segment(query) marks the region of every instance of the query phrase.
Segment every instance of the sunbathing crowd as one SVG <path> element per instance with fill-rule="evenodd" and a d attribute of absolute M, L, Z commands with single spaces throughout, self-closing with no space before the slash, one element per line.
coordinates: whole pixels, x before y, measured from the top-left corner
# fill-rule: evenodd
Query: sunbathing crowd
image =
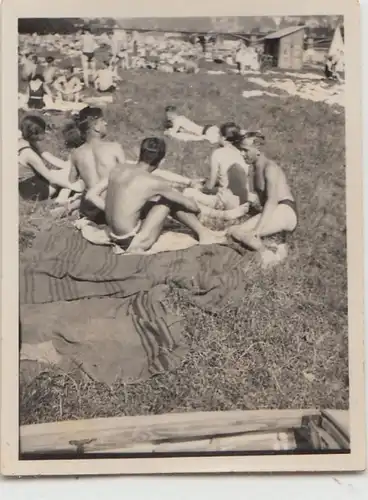
<path fill-rule="evenodd" d="M 262 153 L 261 148 L 264 138 L 259 131 L 245 131 L 234 123 L 226 123 L 220 126 L 209 124 L 202 126 L 179 114 L 175 107 L 169 105 L 165 111 L 165 135 L 173 138 L 198 141 L 208 141 L 215 146 L 210 160 L 211 168 L 207 179 L 190 179 L 161 168 L 166 156 L 166 140 L 162 137 L 147 137 L 142 140 L 138 159 L 129 161 L 120 143 L 106 141 L 107 127 L 101 108 L 89 107 L 82 109 L 77 117 L 65 124 L 63 131 L 65 142 L 70 151 L 69 160 L 63 161 L 43 149 L 41 145 L 46 133 L 47 125 L 43 118 L 35 115 L 26 115 L 20 123 L 18 154 L 19 164 L 31 170 L 34 175 L 18 183 L 22 198 L 55 199 L 57 203 L 66 204 L 69 210 L 78 210 L 81 218 L 107 226 L 110 239 L 126 253 L 146 253 L 158 239 L 168 218 L 174 218 L 193 232 L 200 244 L 226 243 L 232 240 L 258 253 L 264 266 L 283 260 L 287 254 L 286 236 L 294 231 L 297 225 L 296 204 L 282 168 Z M 204 222 L 210 218 L 230 222 L 230 227 L 223 231 L 212 231 Z M 279 245 L 266 243 L 263 238 L 280 233 L 282 237 Z M 247 221 L 239 223 L 239 219 L 247 215 Z M 56 169 L 47 168 L 47 163 Z"/>

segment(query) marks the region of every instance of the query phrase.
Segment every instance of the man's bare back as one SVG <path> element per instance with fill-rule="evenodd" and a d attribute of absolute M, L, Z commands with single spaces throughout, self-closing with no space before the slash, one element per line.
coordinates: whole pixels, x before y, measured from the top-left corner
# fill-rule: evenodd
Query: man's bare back
<path fill-rule="evenodd" d="M 106 221 L 113 232 L 118 235 L 123 235 L 129 233 L 135 229 L 140 220 L 142 210 L 145 206 L 154 196 L 158 196 L 159 186 L 162 185 L 162 181 L 149 174 L 145 169 L 136 166 L 132 167 L 129 163 L 123 166 L 120 166 L 113 170 L 110 175 L 106 196 L 106 204 L 105 209 Z"/>
<path fill-rule="evenodd" d="M 107 142 L 99 140 L 95 140 L 84 144 L 75 150 L 71 155 L 72 171 L 74 166 L 74 172 L 70 175 L 80 176 L 86 185 L 86 189 L 90 189 L 102 179 L 108 176 L 111 171 L 115 168 L 117 164 L 125 162 L 125 156 L 121 146 L 115 142 Z"/>

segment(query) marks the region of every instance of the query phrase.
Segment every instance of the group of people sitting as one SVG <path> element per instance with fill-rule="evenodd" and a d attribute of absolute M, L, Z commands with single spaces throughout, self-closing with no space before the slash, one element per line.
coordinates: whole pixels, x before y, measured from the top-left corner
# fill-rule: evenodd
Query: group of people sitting
<path fill-rule="evenodd" d="M 164 137 L 147 137 L 142 140 L 138 159 L 128 160 L 122 147 L 119 143 L 106 140 L 107 126 L 102 110 L 96 107 L 87 107 L 80 111 L 79 116 L 65 125 L 63 132 L 66 145 L 71 149 L 68 161 L 64 162 L 42 149 L 41 144 L 47 129 L 45 121 L 38 116 L 28 115 L 21 121 L 18 154 L 20 164 L 32 169 L 34 173 L 31 183 L 38 188 L 40 198 L 56 197 L 74 201 L 77 195 L 80 216 L 99 224 L 107 225 L 111 241 L 129 253 L 147 252 L 158 239 L 169 216 L 179 221 L 194 233 L 201 244 L 225 243 L 234 240 L 252 250 L 259 252 L 263 263 L 279 262 L 287 256 L 286 238 L 274 250 L 262 239 L 270 235 L 292 233 L 297 225 L 296 203 L 281 167 L 264 155 L 260 148 L 263 138 L 259 132 L 246 132 L 234 123 L 226 123 L 219 127 L 215 127 L 218 132 L 217 148 L 212 153 L 210 174 L 207 179 L 190 179 L 161 168 L 166 156 L 166 143 Z M 227 220 L 233 223 L 226 231 L 214 231 L 205 226 L 203 216 Z M 181 123 L 184 128 L 195 124 L 169 107 L 165 118 Z M 20 182 L 20 193 L 29 191 L 29 181 Z M 249 217 L 245 222 L 238 224 L 236 220 L 248 213 Z M 46 165 L 47 161 L 59 170 L 51 170 Z M 190 132 L 200 133 L 199 126 Z"/>

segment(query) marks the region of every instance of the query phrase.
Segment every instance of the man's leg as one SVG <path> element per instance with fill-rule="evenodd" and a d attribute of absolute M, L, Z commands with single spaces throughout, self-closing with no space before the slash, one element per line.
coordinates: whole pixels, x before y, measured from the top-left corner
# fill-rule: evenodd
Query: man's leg
<path fill-rule="evenodd" d="M 218 198 L 217 195 L 212 195 L 206 194 L 196 189 L 192 188 L 187 188 L 183 191 L 183 195 L 189 198 L 191 198 L 196 202 L 211 208 L 215 208 L 216 207 L 218 202 Z"/>
<path fill-rule="evenodd" d="M 172 212 L 172 216 L 178 220 L 194 232 L 197 236 L 200 244 L 205 244 L 226 243 L 226 237 L 223 233 L 213 231 L 207 228 L 203 225 L 195 214 L 183 211 L 179 209 L 174 209 Z"/>
<path fill-rule="evenodd" d="M 137 235 L 134 238 L 128 250 L 130 253 L 138 250 L 145 251 L 149 250 L 158 239 L 162 231 L 166 219 L 170 212 L 170 207 L 164 204 L 155 204 L 148 212 Z"/>
<path fill-rule="evenodd" d="M 270 236 L 285 231 L 290 232 L 295 229 L 297 222 L 297 217 L 293 209 L 287 205 L 279 204 L 276 208 L 268 223 L 264 226 L 259 236 L 262 237 Z M 247 246 L 253 247 L 253 232 L 260 219 L 261 214 L 257 214 L 243 224 L 231 227 L 228 231 L 228 235 Z M 258 248 L 252 248 L 260 251 L 263 247 L 263 244 Z M 258 242 L 256 246 L 259 246 Z"/>
<path fill-rule="evenodd" d="M 88 57 L 83 54 L 82 53 L 81 60 L 82 64 L 83 76 L 84 83 L 86 88 L 89 87 L 89 78 Z"/>

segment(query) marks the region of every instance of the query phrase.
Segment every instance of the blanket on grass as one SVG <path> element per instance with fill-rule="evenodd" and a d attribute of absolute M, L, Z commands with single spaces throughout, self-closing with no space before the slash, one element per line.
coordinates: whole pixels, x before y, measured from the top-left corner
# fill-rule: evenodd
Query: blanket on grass
<path fill-rule="evenodd" d="M 235 250 L 221 245 L 202 246 L 197 245 L 188 249 L 151 255 L 116 255 L 107 247 L 89 244 L 75 228 L 54 226 L 51 230 L 39 235 L 32 248 L 23 256 L 20 268 L 20 295 L 21 375 L 29 380 L 29 374 L 35 375 L 48 364 L 53 364 L 68 372 L 72 369 L 80 370 L 98 382 L 111 385 L 118 379 L 130 383 L 145 379 L 160 372 L 177 368 L 182 362 L 187 350 L 183 335 L 182 317 L 170 313 L 165 306 L 164 300 L 171 285 L 190 291 L 191 300 L 198 306 L 211 311 L 218 311 L 231 302 L 239 300 L 244 295 L 244 275 L 241 271 L 245 257 Z"/>

